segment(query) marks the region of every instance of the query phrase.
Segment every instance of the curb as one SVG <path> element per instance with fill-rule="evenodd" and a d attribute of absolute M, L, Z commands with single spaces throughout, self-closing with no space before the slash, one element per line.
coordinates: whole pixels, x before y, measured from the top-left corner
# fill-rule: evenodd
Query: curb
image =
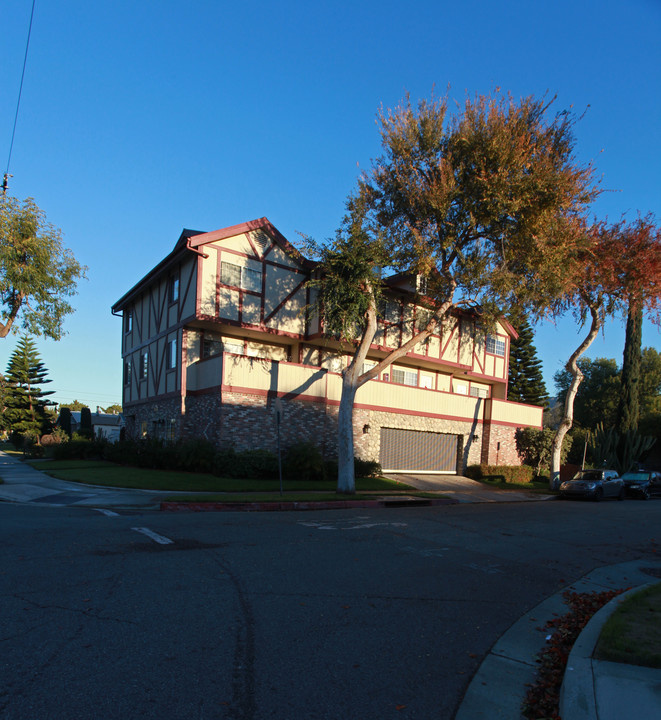
<path fill-rule="evenodd" d="M 325 510 L 359 508 L 420 507 L 459 504 L 454 498 L 438 498 L 400 499 L 365 500 L 316 501 L 248 502 L 188 502 L 166 501 L 160 503 L 160 510 L 167 512 L 218 512 L 235 511 L 252 512 Z"/>
<path fill-rule="evenodd" d="M 568 658 L 559 698 L 559 711 L 561 717 L 567 717 L 573 720 L 598 720 L 593 663 L 593 655 L 603 627 L 621 603 L 642 590 L 658 583 L 652 582 L 637 586 L 613 598 L 594 615 L 582 630 L 573 647 Z"/>

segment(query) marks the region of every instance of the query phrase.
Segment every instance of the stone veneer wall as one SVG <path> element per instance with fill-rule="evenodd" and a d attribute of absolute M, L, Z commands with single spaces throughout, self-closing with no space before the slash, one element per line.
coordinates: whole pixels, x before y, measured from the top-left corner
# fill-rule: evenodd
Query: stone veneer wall
<path fill-rule="evenodd" d="M 224 393 L 214 392 L 186 397 L 186 413 L 182 418 L 180 400 L 175 398 L 137 404 L 128 408 L 125 416 L 127 437 L 140 438 L 142 431 L 142 422 L 146 423 L 147 435 L 168 439 L 172 420 L 174 421 L 174 438 L 204 438 L 221 447 L 234 447 L 237 451 L 258 448 L 275 452 L 277 448 L 277 432 L 272 400 L 264 396 L 247 393 Z M 438 432 L 461 436 L 460 447 L 462 451 L 460 474 L 469 465 L 487 461 L 488 454 L 482 446 L 489 439 L 480 424 L 355 408 L 354 413 L 354 445 L 357 456 L 365 460 L 379 460 L 381 427 Z M 280 429 L 280 442 L 283 449 L 300 442 L 314 442 L 327 458 L 337 455 L 337 406 L 320 403 L 283 400 L 283 417 Z M 505 459 L 505 453 L 501 449 L 500 457 Z M 507 440 L 502 437 L 501 448 Z"/>
<path fill-rule="evenodd" d="M 516 427 L 494 424 L 490 424 L 484 428 L 485 443 L 482 453 L 481 462 L 486 464 L 497 465 L 521 465 L 521 460 L 518 455 L 516 448 L 515 434 L 517 429 Z M 498 443 L 500 443 L 500 449 L 498 449 Z"/>
<path fill-rule="evenodd" d="M 198 437 L 205 438 L 221 447 L 233 447 L 237 450 L 261 448 L 275 452 L 277 448 L 277 434 L 272 402 L 267 396 L 244 393 L 225 393 L 221 400 L 220 391 L 187 397 L 185 418 L 180 415 L 180 399 L 174 398 L 131 406 L 125 415 L 127 437 L 140 437 L 142 423 L 146 422 L 148 435 L 166 438 L 172 420 L 174 420 L 175 438 Z M 362 459 L 378 461 L 380 450 L 380 428 L 384 427 L 445 433 L 461 436 L 460 446 L 462 454 L 458 472 L 462 473 L 468 465 L 484 462 L 495 464 L 497 455 L 499 464 L 519 464 L 514 441 L 515 428 L 475 424 L 467 421 L 456 421 L 356 408 L 354 412 L 354 443 L 356 455 Z M 283 400 L 284 411 L 280 431 L 282 448 L 301 442 L 312 442 L 319 446 L 324 456 L 331 457 L 337 454 L 337 406 L 327 406 L 322 403 Z M 496 442 L 501 442 L 500 452 L 496 451 Z"/>

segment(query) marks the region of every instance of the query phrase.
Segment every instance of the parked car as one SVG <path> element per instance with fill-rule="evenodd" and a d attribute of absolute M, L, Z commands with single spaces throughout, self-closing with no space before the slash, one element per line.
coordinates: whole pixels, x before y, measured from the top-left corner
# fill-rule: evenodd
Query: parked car
<path fill-rule="evenodd" d="M 655 495 L 661 496 L 661 473 L 654 471 L 635 471 L 622 474 L 626 492 L 629 495 L 636 496 L 646 500 L 650 498 L 650 496 Z"/>
<path fill-rule="evenodd" d="M 592 469 L 579 471 L 571 480 L 563 482 L 560 486 L 560 497 L 564 498 L 577 497 L 585 497 L 598 501 L 607 497 L 615 497 L 623 501 L 625 494 L 624 482 L 615 470 L 605 470 Z"/>

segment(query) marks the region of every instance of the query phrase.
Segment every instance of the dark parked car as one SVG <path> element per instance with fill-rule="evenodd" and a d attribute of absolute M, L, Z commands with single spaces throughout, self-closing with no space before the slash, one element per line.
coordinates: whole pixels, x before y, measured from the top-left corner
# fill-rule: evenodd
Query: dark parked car
<path fill-rule="evenodd" d="M 560 486 L 560 497 L 564 498 L 577 497 L 589 498 L 598 501 L 606 497 L 615 497 L 623 501 L 625 494 L 624 483 L 615 470 L 599 470 L 591 469 L 579 471 L 571 480 L 563 482 Z"/>
<path fill-rule="evenodd" d="M 655 495 L 661 496 L 661 473 L 654 471 L 634 471 L 623 474 L 622 478 L 624 482 L 626 491 L 628 495 L 636 496 L 646 500 L 650 498 L 650 496 Z"/>

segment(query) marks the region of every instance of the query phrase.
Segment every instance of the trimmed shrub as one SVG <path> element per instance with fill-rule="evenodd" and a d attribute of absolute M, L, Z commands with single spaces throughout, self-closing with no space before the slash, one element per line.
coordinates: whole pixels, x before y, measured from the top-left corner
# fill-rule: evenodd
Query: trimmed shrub
<path fill-rule="evenodd" d="M 359 458 L 354 458 L 354 472 L 356 477 L 375 478 L 382 476 L 382 469 L 381 464 L 375 461 L 364 460 Z"/>
<path fill-rule="evenodd" d="M 286 451 L 283 462 L 283 471 L 285 476 L 291 479 L 308 481 L 311 480 L 320 480 L 324 479 L 324 465 L 323 458 L 320 451 L 317 446 L 310 442 L 302 442 L 293 445 Z"/>
<path fill-rule="evenodd" d="M 237 453 L 237 464 L 235 477 L 243 477 L 253 479 L 269 479 L 278 477 L 278 461 L 276 455 L 268 451 L 257 449 L 255 450 L 249 450 Z"/>
<path fill-rule="evenodd" d="M 473 479 L 480 480 L 480 479 L 510 483 L 522 484 L 531 482 L 534 476 L 534 468 L 526 465 L 512 466 L 506 465 L 500 466 L 481 464 L 469 466 L 465 472 L 466 477 Z"/>

